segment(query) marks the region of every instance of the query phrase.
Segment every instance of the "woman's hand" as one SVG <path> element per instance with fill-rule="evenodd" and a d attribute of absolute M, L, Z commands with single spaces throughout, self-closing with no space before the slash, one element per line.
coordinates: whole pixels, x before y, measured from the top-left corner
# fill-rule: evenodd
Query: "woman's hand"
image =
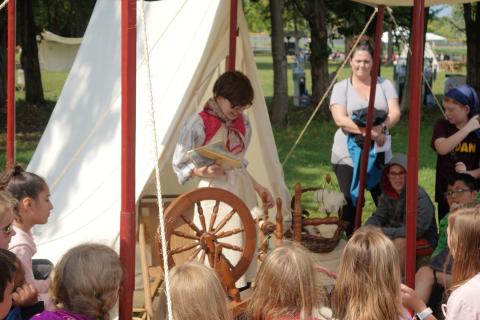
<path fill-rule="evenodd" d="M 30 306 L 37 302 L 37 299 L 38 293 L 33 284 L 23 284 L 22 286 L 18 287 L 12 295 L 12 300 L 13 304 L 17 306 L 24 307 Z"/>
<path fill-rule="evenodd" d="M 271 193 L 268 189 L 257 183 L 254 187 L 256 189 L 255 190 L 260 197 L 261 199 L 265 201 L 264 204 L 267 208 L 271 208 L 274 206 L 274 202 L 273 197 Z M 265 195 L 265 200 L 263 197 L 264 193 Z"/>
<path fill-rule="evenodd" d="M 213 164 L 211 165 L 193 169 L 193 175 L 200 177 L 207 178 L 215 178 L 220 177 L 225 175 L 225 171 L 224 171 L 223 167 L 217 164 Z"/>

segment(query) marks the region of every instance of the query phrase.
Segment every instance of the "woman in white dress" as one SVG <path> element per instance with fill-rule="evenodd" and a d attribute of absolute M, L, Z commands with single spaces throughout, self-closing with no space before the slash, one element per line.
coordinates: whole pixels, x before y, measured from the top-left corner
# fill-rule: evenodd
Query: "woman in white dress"
<path fill-rule="evenodd" d="M 241 199 L 251 211 L 253 219 L 260 219 L 257 200 L 257 195 L 266 194 L 266 203 L 267 207 L 273 207 L 274 202 L 270 191 L 256 181 L 247 171 L 247 162 L 244 158 L 252 135 L 250 123 L 244 113 L 252 104 L 254 93 L 249 79 L 239 71 L 228 71 L 221 75 L 216 81 L 213 88 L 213 96 L 206 102 L 202 111 L 191 116 L 182 127 L 173 157 L 173 168 L 181 185 L 194 176 L 200 178 L 199 187 L 215 187 L 224 189 L 233 193 Z M 239 168 L 231 168 L 214 161 L 197 155 L 193 158 L 189 155 L 188 151 L 200 146 L 218 142 L 223 140 L 226 151 L 242 159 L 243 166 Z M 237 281 L 237 286 L 242 286 L 253 279 L 256 269 L 255 257 L 245 276 Z M 221 240 L 239 246 L 243 245 L 243 234 L 236 234 Z M 234 265 L 242 254 L 231 250 L 225 249 L 223 253 Z M 241 226 L 240 218 L 236 215 L 225 225 L 225 230 L 230 230 Z M 223 215 L 227 214 L 232 209 L 225 205 L 221 205 L 218 215 L 217 221 L 221 221 Z M 205 214 L 212 211 L 204 208 L 214 207 L 214 203 L 201 203 Z M 272 224 L 264 223 L 261 229 L 272 228 Z M 211 218 L 206 216 L 207 221 Z"/>

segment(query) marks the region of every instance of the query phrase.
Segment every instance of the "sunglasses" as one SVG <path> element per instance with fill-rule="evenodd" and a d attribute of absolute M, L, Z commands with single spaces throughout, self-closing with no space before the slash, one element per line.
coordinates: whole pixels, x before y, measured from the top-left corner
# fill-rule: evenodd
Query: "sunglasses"
<path fill-rule="evenodd" d="M 458 196 L 463 193 L 466 192 L 470 191 L 472 190 L 468 189 L 459 188 L 459 189 L 447 191 L 444 193 L 445 197 L 454 197 Z"/>
<path fill-rule="evenodd" d="M 10 223 L 9 225 L 1 229 L 0 230 L 2 232 L 6 234 L 7 236 L 12 234 L 14 232 L 13 227 L 12 223 L 11 225 Z"/>

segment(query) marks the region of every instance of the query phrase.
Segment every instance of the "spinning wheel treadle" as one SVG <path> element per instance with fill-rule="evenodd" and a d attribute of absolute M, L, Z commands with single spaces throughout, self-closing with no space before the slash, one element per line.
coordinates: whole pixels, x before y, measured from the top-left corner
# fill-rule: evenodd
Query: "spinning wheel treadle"
<path fill-rule="evenodd" d="M 256 246 L 256 236 L 255 223 L 248 208 L 240 198 L 225 190 L 211 187 L 212 188 L 200 188 L 182 195 L 169 205 L 165 212 L 165 222 L 168 258 L 168 264 L 171 269 L 175 264 L 174 256 L 184 253 L 188 253 L 187 259 L 191 261 L 197 259 L 203 263 L 207 257 L 210 267 L 214 268 L 220 259 L 227 264 L 234 281 L 238 280 L 246 271 L 253 258 Z M 229 236 L 243 234 L 243 247 L 222 241 Z M 241 252 L 240 259 L 234 265 L 222 254 L 230 250 Z M 226 224 L 237 214 L 242 226 L 227 230 Z M 190 241 L 190 243 L 178 246 L 171 240 L 174 237 Z M 225 205 L 231 208 L 229 212 L 223 215 L 218 212 L 221 204 Z M 215 203 L 212 210 L 205 211 L 204 202 L 209 200 Z M 157 233 L 156 245 L 159 258 L 162 259 L 160 240 Z"/>

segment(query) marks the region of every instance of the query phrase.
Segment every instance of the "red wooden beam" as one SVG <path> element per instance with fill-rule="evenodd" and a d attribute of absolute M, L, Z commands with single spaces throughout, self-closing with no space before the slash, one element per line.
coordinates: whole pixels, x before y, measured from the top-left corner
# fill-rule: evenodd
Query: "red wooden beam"
<path fill-rule="evenodd" d="M 366 183 L 368 159 L 369 159 L 369 148 L 371 141 L 371 129 L 373 124 L 374 104 L 375 103 L 376 87 L 380 66 L 381 48 L 381 37 L 383 32 L 384 12 L 385 7 L 382 4 L 378 9 L 376 20 L 375 41 L 374 48 L 373 65 L 371 77 L 371 83 L 367 119 L 366 133 L 364 146 L 361 157 L 360 166 L 359 188 L 359 192 L 356 206 L 355 223 L 355 230 L 361 226 L 364 196 Z"/>
<path fill-rule="evenodd" d="M 422 81 L 422 77 L 423 63 L 424 11 L 424 0 L 415 0 L 413 10 L 412 41 L 412 56 L 410 68 L 410 101 L 408 147 L 407 184 L 406 209 L 406 224 L 407 232 L 406 236 L 407 246 L 405 274 L 406 278 L 406 284 L 413 288 L 415 282 L 416 252 L 416 225 L 418 194 L 418 162 L 419 146 Z"/>
<path fill-rule="evenodd" d="M 15 84 L 16 62 L 15 56 L 16 42 L 16 0 L 10 0 L 8 3 L 8 28 L 7 51 L 7 135 L 6 158 L 7 169 L 13 167 L 15 160 Z"/>
<path fill-rule="evenodd" d="M 230 3 L 231 4 L 230 9 L 230 22 L 229 45 L 229 51 L 227 65 L 227 71 L 234 71 L 236 62 L 236 40 L 238 32 L 237 31 L 238 26 L 237 25 L 237 16 L 238 0 L 231 0 Z"/>
<path fill-rule="evenodd" d="M 135 146 L 135 133 L 136 115 L 135 111 L 136 97 L 136 0 L 122 0 L 121 51 L 121 92 L 122 96 L 121 107 L 121 136 L 122 140 L 121 145 L 121 202 L 120 225 L 120 258 L 124 268 L 125 276 L 120 292 L 119 317 L 122 320 L 132 319 L 135 263 Z"/>

